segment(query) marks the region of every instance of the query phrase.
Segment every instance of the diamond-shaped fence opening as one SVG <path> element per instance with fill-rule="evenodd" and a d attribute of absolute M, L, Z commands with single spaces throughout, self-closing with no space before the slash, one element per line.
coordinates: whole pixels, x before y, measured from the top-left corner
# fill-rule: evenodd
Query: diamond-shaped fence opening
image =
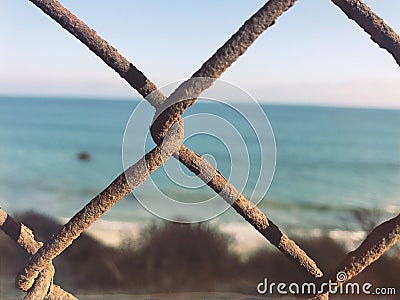
<path fill-rule="evenodd" d="M 181 116 L 187 108 L 194 104 L 203 91 L 212 86 L 215 80 L 268 28 L 287 10 L 295 4 L 296 0 L 270 0 L 248 20 L 240 28 L 234 35 L 193 74 L 192 78 L 202 77 L 208 80 L 183 82 L 169 97 L 162 94 L 146 76 L 95 32 L 55 0 L 29 0 L 77 38 L 114 70 L 147 100 L 156 110 L 156 116 L 150 130 L 153 138 L 157 146 L 150 151 L 118 177 L 104 190 L 95 197 L 63 226 L 60 231 L 44 244 L 35 240 L 32 231 L 24 225 L 17 222 L 4 211 L 0 209 L 0 228 L 32 256 L 25 267 L 17 277 L 17 286 L 26 293 L 26 299 L 77 299 L 53 283 L 54 271 L 52 261 L 78 237 L 118 201 L 137 187 L 153 172 L 171 157 L 178 160 L 201 179 L 218 194 L 271 243 L 298 266 L 321 282 L 330 280 L 340 285 L 362 272 L 366 267 L 378 259 L 400 239 L 400 215 L 377 226 L 357 249 L 349 253 L 335 274 L 343 274 L 345 279 L 323 274 L 316 264 L 294 241 L 290 239 L 256 206 L 247 199 L 226 180 L 220 172 L 199 155 L 182 144 L 184 128 Z M 387 50 L 400 66 L 400 36 L 360 0 L 332 0 L 346 15 L 364 29 L 379 46 Z M 327 299 L 330 292 L 326 289 L 312 299 Z"/>

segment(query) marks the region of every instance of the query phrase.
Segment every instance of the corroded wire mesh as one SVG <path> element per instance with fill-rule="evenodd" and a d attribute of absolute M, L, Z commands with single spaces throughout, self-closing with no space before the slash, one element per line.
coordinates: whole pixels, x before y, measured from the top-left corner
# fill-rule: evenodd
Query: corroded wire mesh
<path fill-rule="evenodd" d="M 55 0 L 29 0 L 77 38 L 114 70 L 147 100 L 156 110 L 154 121 L 151 127 L 151 134 L 157 146 L 119 176 L 104 190 L 95 197 L 63 226 L 60 231 L 44 244 L 36 240 L 31 230 L 24 225 L 16 221 L 4 211 L 0 209 L 0 228 L 32 256 L 25 267 L 17 277 L 16 283 L 19 288 L 27 293 L 24 299 L 77 299 L 53 283 L 54 271 L 52 260 L 59 255 L 84 231 L 89 227 L 117 202 L 137 187 L 153 172 L 171 157 L 177 159 L 215 191 L 272 244 L 297 265 L 321 282 L 331 280 L 339 285 L 354 277 L 379 258 L 400 239 L 400 215 L 376 227 L 359 247 L 347 255 L 342 264 L 337 267 L 337 272 L 344 272 L 348 275 L 346 281 L 339 281 L 335 276 L 323 274 L 314 261 L 292 240 L 287 237 L 266 215 L 247 199 L 226 180 L 220 172 L 199 155 L 183 145 L 184 127 L 181 116 L 189 106 L 193 105 L 202 92 L 211 86 L 216 79 L 267 29 L 287 10 L 295 4 L 296 0 L 270 0 L 258 11 L 221 47 L 191 76 L 208 78 L 200 84 L 191 85 L 189 80 L 183 83 L 168 97 L 162 94 L 146 76 L 88 26 Z M 360 0 L 332 0 L 345 14 L 363 28 L 379 46 L 387 50 L 400 66 L 400 36 Z M 317 295 L 312 299 L 327 299 L 329 295 L 327 289 L 324 294 Z"/>

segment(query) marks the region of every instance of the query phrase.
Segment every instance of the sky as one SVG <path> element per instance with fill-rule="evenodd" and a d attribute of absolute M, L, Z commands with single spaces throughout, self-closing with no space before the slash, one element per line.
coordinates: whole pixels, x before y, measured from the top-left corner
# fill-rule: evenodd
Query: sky
<path fill-rule="evenodd" d="M 391 55 L 378 47 L 356 23 L 350 20 L 330 0 L 299 0 L 296 5 L 278 19 L 277 23 L 269 29 L 220 78 L 243 89 L 260 102 L 288 104 L 306 104 L 400 108 L 400 69 Z M 263 5 L 263 1 L 253 0 L 219 0 L 185 1 L 181 0 L 155 1 L 118 0 L 114 1 L 98 0 L 60 0 L 62 4 L 84 21 L 115 47 L 149 78 L 160 87 L 174 81 L 187 79 L 255 12 Z M 66 96 L 100 98 L 140 98 L 139 94 L 82 44 L 27 0 L 0 0 L 0 95 Z M 400 33 L 400 0 L 369 0 L 365 2 L 395 30 Z"/>

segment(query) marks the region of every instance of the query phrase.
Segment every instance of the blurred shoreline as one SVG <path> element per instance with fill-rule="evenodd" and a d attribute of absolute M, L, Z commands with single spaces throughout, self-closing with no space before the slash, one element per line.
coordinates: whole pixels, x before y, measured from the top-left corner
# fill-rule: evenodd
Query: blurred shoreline
<path fill-rule="evenodd" d="M 113 247 L 119 247 L 127 238 L 131 239 L 135 239 L 139 237 L 141 228 L 149 225 L 153 221 L 143 222 L 131 222 L 108 220 L 103 220 L 99 219 L 87 231 L 86 233 L 105 245 Z M 229 235 L 233 238 L 232 250 L 245 257 L 250 253 L 262 247 L 270 248 L 274 247 L 259 233 L 249 224 L 242 222 L 230 222 L 224 223 L 213 219 L 209 224 L 218 228 L 223 233 Z M 344 246 L 346 250 L 350 251 L 359 245 L 366 236 L 366 232 L 362 230 L 356 231 L 348 231 L 337 229 L 333 229 L 325 231 L 320 229 L 305 230 L 297 229 L 286 233 L 293 239 L 305 237 L 313 239 L 321 238 L 326 236 Z M 59 218 L 60 223 L 65 224 L 69 219 L 67 218 Z"/>
<path fill-rule="evenodd" d="M 79 299 L 158 299 L 162 300 L 179 299 L 269 299 L 269 295 L 257 296 L 256 285 L 267 277 L 271 282 L 300 283 L 310 280 L 302 271 L 268 243 L 257 233 L 262 240 L 252 249 L 238 246 L 247 243 L 248 236 L 238 241 L 231 232 L 245 232 L 241 224 L 227 226 L 214 224 L 180 224 L 168 222 L 158 222 L 142 225 L 125 222 L 100 221 L 88 233 L 84 233 L 64 252 L 53 261 L 57 270 L 55 282 L 74 294 L 79 295 Z M 22 294 L 14 286 L 15 275 L 25 264 L 29 256 L 8 237 L 3 232 L 0 236 L 0 299 L 12 299 L 21 298 Z M 313 235 L 292 237 L 318 264 L 327 275 L 333 272 L 342 258 L 350 251 L 334 237 Z M 400 292 L 400 283 L 397 278 L 400 271 L 399 247 L 397 246 L 356 278 L 356 282 L 370 282 L 376 287 L 394 287 Z M 47 240 L 58 231 L 62 223 L 43 215 L 30 212 L 14 217 L 34 230 L 36 238 L 41 241 Z M 368 299 L 396 299 L 388 297 L 368 297 Z M 359 297 L 343 296 L 344 299 L 365 299 Z M 119 244 L 110 245 L 110 237 Z M 341 295 L 333 299 L 342 299 Z M 98 241 L 106 240 L 108 244 Z"/>

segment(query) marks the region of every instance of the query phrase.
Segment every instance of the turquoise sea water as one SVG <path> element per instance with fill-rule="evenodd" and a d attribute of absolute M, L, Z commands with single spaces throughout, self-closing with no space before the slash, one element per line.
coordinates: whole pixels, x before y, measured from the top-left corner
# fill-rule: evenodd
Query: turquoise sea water
<path fill-rule="evenodd" d="M 355 210 L 365 209 L 384 219 L 400 212 L 400 110 L 266 105 L 261 107 L 269 118 L 276 140 L 277 160 L 275 174 L 269 191 L 259 206 L 272 219 L 286 230 L 295 230 L 301 228 L 305 230 L 360 230 L 353 216 Z M 25 210 L 34 210 L 58 217 L 70 217 L 123 171 L 122 154 L 122 144 L 125 127 L 134 108 L 138 105 L 137 101 L 38 98 L 18 98 L 2 97 L 0 102 L 0 205 L 7 211 L 14 214 Z M 201 154 L 211 154 L 211 160 L 228 178 L 231 166 L 240 167 L 245 163 L 240 159 L 229 160 L 229 152 L 242 151 L 238 149 L 230 149 L 218 138 L 204 134 L 189 139 L 186 144 Z M 105 219 L 112 220 L 138 222 L 155 217 L 130 196 L 122 200 L 105 215 Z M 188 202 L 214 194 L 206 187 L 198 187 L 195 193 L 189 189 L 178 189 L 161 170 L 153 176 L 162 192 Z M 259 145 L 255 142 L 252 131 L 239 121 L 235 124 L 250 152 L 255 154 L 251 156 L 249 181 L 244 192 L 250 196 L 253 177 L 257 175 Z M 214 104 L 198 102 L 188 113 L 213 112 L 223 109 Z M 242 222 L 241 218 L 232 209 L 216 218 L 216 222 Z M 148 128 L 153 115 L 140 115 L 138 122 Z M 139 196 L 150 199 L 158 195 L 151 189 L 141 191 Z M 77 154 L 83 151 L 90 153 L 92 158 L 88 161 L 77 160 Z M 140 156 L 144 146 L 140 144 L 128 146 Z M 225 136 L 229 141 L 229 133 L 223 132 Z M 207 125 L 213 127 L 212 119 Z M 196 128 L 202 129 L 200 121 Z M 138 130 L 138 135 L 146 134 Z"/>

